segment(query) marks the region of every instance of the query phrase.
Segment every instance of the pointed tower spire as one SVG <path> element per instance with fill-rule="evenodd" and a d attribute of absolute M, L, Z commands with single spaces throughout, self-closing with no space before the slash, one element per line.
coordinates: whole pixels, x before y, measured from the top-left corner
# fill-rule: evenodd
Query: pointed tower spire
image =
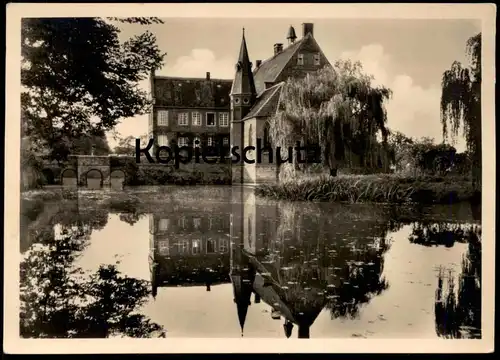
<path fill-rule="evenodd" d="M 288 42 L 289 40 L 289 45 L 295 43 L 296 38 L 297 38 L 294 27 L 291 25 L 288 31 L 287 36 Z"/>
<path fill-rule="evenodd" d="M 244 327 L 248 309 L 251 303 L 251 296 L 253 292 L 253 284 L 255 277 L 255 270 L 250 266 L 248 258 L 242 253 L 243 242 L 241 237 L 238 244 L 231 243 L 231 248 L 230 259 L 231 265 L 230 276 L 233 288 L 233 293 L 234 297 L 233 300 L 236 305 L 238 319 L 241 331 L 241 336 L 243 336 Z"/>
<path fill-rule="evenodd" d="M 242 38 L 238 60 L 236 67 L 236 72 L 231 91 L 231 95 L 243 95 L 252 96 L 256 94 L 256 90 L 252 70 L 252 63 L 250 62 L 245 36 L 245 29 L 243 28 L 242 34 Z"/>

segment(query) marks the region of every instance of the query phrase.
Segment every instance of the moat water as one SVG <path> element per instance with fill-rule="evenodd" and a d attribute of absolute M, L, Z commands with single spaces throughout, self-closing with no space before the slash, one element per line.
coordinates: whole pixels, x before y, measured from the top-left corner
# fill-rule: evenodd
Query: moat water
<path fill-rule="evenodd" d="M 63 201 L 46 203 L 34 210 L 23 209 L 21 236 L 21 337 L 105 337 L 110 336 L 165 337 L 340 338 L 480 338 L 481 332 L 481 228 L 477 211 L 467 204 L 413 208 L 398 206 L 279 202 L 254 197 L 252 188 L 220 187 L 162 187 L 155 190 L 127 189 L 128 199 L 100 201 L 102 190 L 83 190 Z"/>

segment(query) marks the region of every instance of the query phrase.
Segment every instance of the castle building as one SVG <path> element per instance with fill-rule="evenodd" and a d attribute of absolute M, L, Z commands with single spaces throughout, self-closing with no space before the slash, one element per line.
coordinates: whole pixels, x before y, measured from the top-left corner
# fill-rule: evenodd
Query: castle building
<path fill-rule="evenodd" d="M 149 263 L 153 297 L 157 294 L 158 288 L 176 286 L 206 286 L 208 292 L 212 285 L 229 282 L 229 241 L 227 234 L 230 226 L 228 217 L 224 214 L 212 214 L 207 217 L 205 213 L 198 211 L 184 211 L 180 214 L 176 212 L 149 215 L 150 248 Z"/>
<path fill-rule="evenodd" d="M 256 151 L 247 152 L 247 158 L 257 160 L 253 165 L 244 162 L 232 164 L 232 183 L 243 183 L 275 182 L 277 178 L 276 158 L 270 161 L 269 151 L 271 147 L 267 121 L 277 110 L 284 82 L 289 78 L 299 78 L 331 65 L 314 37 L 314 24 L 305 22 L 302 26 L 302 38 L 298 39 L 294 27 L 290 26 L 286 36 L 288 44 L 285 48 L 282 42 L 273 45 L 273 55 L 267 60 L 256 60 L 254 68 L 248 50 L 244 30 L 242 37 L 234 78 L 230 80 L 211 79 L 209 73 L 202 79 L 163 77 L 152 75 L 151 80 L 152 95 L 155 101 L 149 121 L 149 135 L 155 139 L 155 146 L 168 146 L 175 144 L 182 146 L 196 146 L 195 139 L 203 146 L 225 146 L 238 147 L 241 156 L 242 149 L 248 146 L 257 147 L 257 139 L 261 139 L 262 159 L 258 161 Z"/>
<path fill-rule="evenodd" d="M 205 78 L 186 78 L 157 76 L 153 73 L 150 79 L 153 99 L 154 99 L 153 111 L 150 113 L 148 135 L 154 139 L 153 151 L 159 146 L 184 146 L 217 147 L 221 145 L 229 147 L 230 125 L 230 105 L 229 92 L 232 84 L 231 80 L 212 79 L 208 71 Z"/>

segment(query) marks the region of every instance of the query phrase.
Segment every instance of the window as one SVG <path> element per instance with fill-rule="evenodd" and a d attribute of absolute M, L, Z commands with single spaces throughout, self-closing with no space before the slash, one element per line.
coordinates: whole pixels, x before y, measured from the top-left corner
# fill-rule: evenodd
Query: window
<path fill-rule="evenodd" d="M 197 239 L 192 241 L 192 254 L 199 254 L 201 251 L 201 241 Z"/>
<path fill-rule="evenodd" d="M 228 146 L 229 144 L 229 139 L 228 137 L 224 137 L 223 140 L 223 146 Z"/>
<path fill-rule="evenodd" d="M 244 98 L 243 101 L 244 104 L 248 104 L 249 103 L 249 99 L 248 98 Z"/>
<path fill-rule="evenodd" d="M 264 140 L 263 138 L 264 143 L 264 147 L 266 147 L 270 146 L 269 133 L 269 123 L 266 123 L 265 127 L 264 125 Z"/>
<path fill-rule="evenodd" d="M 167 135 L 158 135 L 158 145 L 161 146 L 168 146 L 168 140 Z"/>
<path fill-rule="evenodd" d="M 215 123 L 215 114 L 213 113 L 208 113 L 206 114 L 207 118 L 207 126 L 213 126 L 217 125 Z"/>
<path fill-rule="evenodd" d="M 223 127 L 227 127 L 229 124 L 229 114 L 227 113 L 219 113 L 219 125 Z"/>
<path fill-rule="evenodd" d="M 193 113 L 192 114 L 192 125 L 195 126 L 201 126 L 201 114 L 197 112 Z"/>
<path fill-rule="evenodd" d="M 214 146 L 214 140 L 212 136 L 208 136 L 207 139 L 207 146 L 210 147 Z"/>
<path fill-rule="evenodd" d="M 159 110 L 157 114 L 157 122 L 158 126 L 168 126 L 168 111 L 166 110 Z"/>
<path fill-rule="evenodd" d="M 184 254 L 184 253 L 188 252 L 189 246 L 189 245 L 188 241 L 181 241 L 178 245 L 179 252 L 180 254 Z"/>
<path fill-rule="evenodd" d="M 178 226 L 183 229 L 185 228 L 185 219 L 184 217 L 180 217 L 178 222 Z"/>
<path fill-rule="evenodd" d="M 179 113 L 178 116 L 178 125 L 183 126 L 187 126 L 188 124 L 188 114 L 186 113 Z"/>
<path fill-rule="evenodd" d="M 201 141 L 200 137 L 194 137 L 193 142 L 193 147 L 200 147 Z"/>
<path fill-rule="evenodd" d="M 299 65 L 303 65 L 304 63 L 304 59 L 303 54 L 298 54 L 298 58 L 297 63 Z"/>
<path fill-rule="evenodd" d="M 193 221 L 193 225 L 195 229 L 199 229 L 201 225 L 201 219 L 199 218 L 194 218 Z"/>
<path fill-rule="evenodd" d="M 219 252 L 224 253 L 226 253 L 227 252 L 229 247 L 228 246 L 228 240 L 226 239 L 220 239 L 219 246 Z"/>
<path fill-rule="evenodd" d="M 158 226 L 160 231 L 163 231 L 168 230 L 170 222 L 170 219 L 166 218 L 167 219 L 161 219 L 159 220 L 159 224 Z"/>
<path fill-rule="evenodd" d="M 166 241 L 159 241 L 158 244 L 158 252 L 162 255 L 169 255 L 169 242 L 168 240 Z"/>
<path fill-rule="evenodd" d="M 210 253 L 214 253 L 215 251 L 215 245 L 216 245 L 214 240 L 210 239 L 208 240 L 207 241 L 207 251 L 205 252 Z"/>
<path fill-rule="evenodd" d="M 314 65 L 320 65 L 320 54 L 318 53 L 314 55 Z"/>
<path fill-rule="evenodd" d="M 186 137 L 179 137 L 178 140 L 178 146 L 181 147 L 188 146 L 189 144 L 189 139 Z"/>
<path fill-rule="evenodd" d="M 252 124 L 250 124 L 248 134 L 248 146 L 253 146 L 252 140 L 253 138 L 253 129 Z"/>

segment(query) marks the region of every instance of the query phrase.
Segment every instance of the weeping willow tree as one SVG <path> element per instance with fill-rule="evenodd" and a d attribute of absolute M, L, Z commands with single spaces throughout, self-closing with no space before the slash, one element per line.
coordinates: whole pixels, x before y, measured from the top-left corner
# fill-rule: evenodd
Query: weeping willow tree
<path fill-rule="evenodd" d="M 470 38 L 467 42 L 466 51 L 470 59 L 470 63 L 469 67 L 465 67 L 458 61 L 453 62 L 452 67 L 444 72 L 442 80 L 441 111 L 441 120 L 443 128 L 443 135 L 445 138 L 450 134 L 454 140 L 458 134 L 460 127 L 462 127 L 468 150 L 472 156 L 472 169 L 473 183 L 476 189 L 480 189 L 481 183 L 481 72 L 481 33 Z"/>
<path fill-rule="evenodd" d="M 269 135 L 274 145 L 286 150 L 297 142 L 319 145 L 321 152 L 321 160 L 324 166 L 330 168 L 330 174 L 335 175 L 339 166 L 347 163 L 353 167 L 353 153 L 357 161 L 357 166 L 366 167 L 380 167 L 382 161 L 387 159 L 385 148 L 377 140 L 377 134 L 381 135 L 382 144 L 387 144 L 388 130 L 386 126 L 387 119 L 384 102 L 390 98 L 391 92 L 388 88 L 372 86 L 373 78 L 363 73 L 361 62 L 337 61 L 332 68 L 326 68 L 300 79 L 289 79 L 283 86 L 279 106 L 275 115 L 269 119 Z M 295 170 L 300 168 L 295 158 Z M 282 154 L 284 160 L 288 154 Z"/>

